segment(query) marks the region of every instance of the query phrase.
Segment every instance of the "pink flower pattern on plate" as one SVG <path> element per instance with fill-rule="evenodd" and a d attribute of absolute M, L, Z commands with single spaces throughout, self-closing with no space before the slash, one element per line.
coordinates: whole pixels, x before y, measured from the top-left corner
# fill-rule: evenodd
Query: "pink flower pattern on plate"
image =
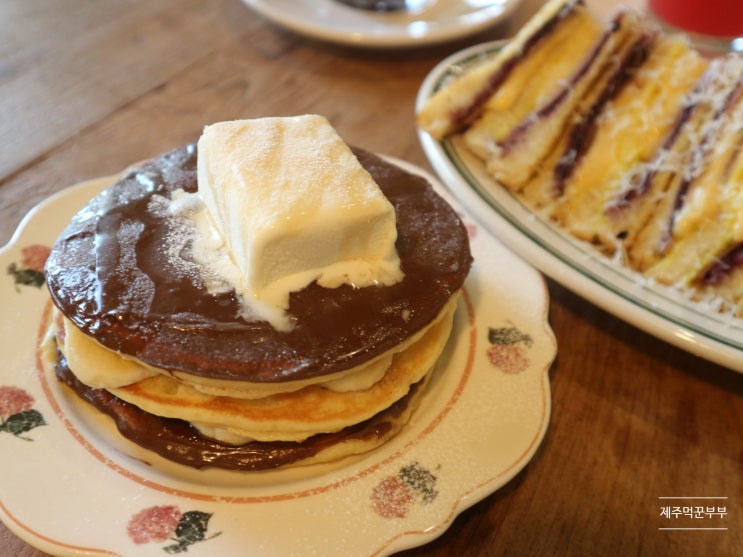
<path fill-rule="evenodd" d="M 490 363 L 504 373 L 509 374 L 519 374 L 527 369 L 531 363 L 527 350 L 532 347 L 533 341 L 530 335 L 523 333 L 515 327 L 510 326 L 498 328 L 488 328 L 488 335 L 489 346 L 487 350 L 487 356 Z"/>
<path fill-rule="evenodd" d="M 35 244 L 22 248 L 21 253 L 21 263 L 23 267 L 29 269 L 42 273 L 44 272 L 44 268 L 51 251 L 49 247 L 42 245 Z"/>
<path fill-rule="evenodd" d="M 33 397 L 23 389 L 13 386 L 0 386 L 0 432 L 7 432 L 21 439 L 28 440 L 33 440 L 24 434 L 37 427 L 46 424 L 41 413 L 33 409 L 34 401 Z"/>
<path fill-rule="evenodd" d="M 144 509 L 135 515 L 130 519 L 127 529 L 128 534 L 135 544 L 143 544 L 151 542 L 164 542 L 174 535 L 177 526 L 183 515 L 179 509 L 175 506 L 155 506 Z"/>
<path fill-rule="evenodd" d="M 131 517 L 127 525 L 127 533 L 132 541 L 138 545 L 149 543 L 162 543 L 170 540 L 174 543 L 163 546 L 163 551 L 170 554 L 188 552 L 188 547 L 198 542 L 213 538 L 221 533 L 214 534 L 207 539 L 206 535 L 209 521 L 213 514 L 200 511 L 193 511 L 181 512 L 175 505 L 160 505 L 146 508 L 135 514 Z"/>
<path fill-rule="evenodd" d="M 20 264 L 14 262 L 9 265 L 6 272 L 13 277 L 16 287 L 22 285 L 40 288 L 45 282 L 44 266 L 50 253 L 50 248 L 43 245 L 35 244 L 22 248 Z"/>
<path fill-rule="evenodd" d="M 0 386 L 0 418 L 5 419 L 12 415 L 30 410 L 33 406 L 34 401 L 33 397 L 24 390 L 17 387 L 9 386 Z"/>
<path fill-rule="evenodd" d="M 415 503 L 428 504 L 434 501 L 438 495 L 436 488 L 437 477 L 419 463 L 414 462 L 403 467 L 394 475 L 386 476 L 374 487 L 370 498 L 372 507 L 377 514 L 384 518 L 405 518 Z"/>

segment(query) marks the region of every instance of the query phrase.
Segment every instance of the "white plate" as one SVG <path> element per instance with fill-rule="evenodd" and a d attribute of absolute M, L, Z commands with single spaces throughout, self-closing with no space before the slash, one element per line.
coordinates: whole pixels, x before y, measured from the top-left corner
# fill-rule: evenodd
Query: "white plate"
<path fill-rule="evenodd" d="M 129 443 L 113 431 L 109 419 L 95 414 L 55 380 L 36 350 L 50 304 L 46 288 L 16 283 L 15 276 L 34 277 L 32 269 L 40 264 L 24 260 L 40 246 L 50 246 L 74 213 L 111 180 L 102 178 L 70 188 L 44 202 L 27 217 L 9 244 L 0 251 L 0 269 L 14 265 L 15 274 L 0 275 L 0 299 L 3 309 L 0 337 L 3 361 L 0 376 L 0 518 L 15 534 L 44 551 L 60 556 L 163 556 L 165 547 L 179 544 L 175 539 L 136 544 L 129 524 L 160 524 L 163 534 L 177 538 L 172 529 L 179 520 L 200 518 L 179 533 L 189 555 L 233 557 L 248 555 L 381 556 L 425 543 L 442 534 L 457 514 L 505 484 L 528 463 L 543 439 L 550 417 L 549 369 L 557 348 L 547 321 L 548 301 L 543 277 L 511 253 L 461 211 L 471 233 L 475 263 L 456 314 L 454 332 L 420 406 L 402 433 L 377 451 L 337 464 L 257 473 L 201 472 L 150 457 L 150 467 L 118 450 Z M 434 178 L 399 160 L 395 163 L 426 176 L 443 196 L 447 194 Z"/>
<path fill-rule="evenodd" d="M 557 229 L 547 220 L 532 212 L 506 189 L 498 184 L 487 174 L 482 163 L 471 154 L 457 137 L 440 141 L 419 130 L 419 137 L 427 157 L 439 176 L 478 221 L 522 257 L 553 279 L 602 308 L 641 329 L 689 352 L 737 371 L 743 371 L 743 322 L 729 315 L 723 315 L 703 304 L 689 302 L 682 292 L 655 284 L 603 256 L 590 245 L 576 240 Z M 421 85 L 416 104 L 416 111 L 420 109 L 427 99 L 445 83 L 482 59 L 495 53 L 504 43 L 497 41 L 474 46 L 449 56 L 432 70 Z"/>
<path fill-rule="evenodd" d="M 363 47 L 378 48 L 421 46 L 460 38 L 483 30 L 509 16 L 521 0 L 421 0 L 421 9 L 406 13 L 398 12 L 378 13 L 358 9 L 330 0 L 242 0 L 250 7 L 271 21 L 300 34 L 325 41 Z"/>

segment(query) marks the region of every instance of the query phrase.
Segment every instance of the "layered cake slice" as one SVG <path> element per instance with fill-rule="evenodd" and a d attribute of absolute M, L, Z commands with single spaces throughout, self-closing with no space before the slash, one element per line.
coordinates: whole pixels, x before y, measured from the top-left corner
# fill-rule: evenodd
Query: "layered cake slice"
<path fill-rule="evenodd" d="M 647 57 L 605 106 L 595 121 L 590 143 L 575 164 L 565 184 L 561 197 L 550 212 L 553 218 L 573 234 L 581 239 L 602 244 L 612 251 L 616 248 L 618 234 L 607 208 L 614 199 L 633 187 L 669 134 L 683 109 L 685 98 L 693 89 L 706 68 L 706 62 L 690 45 L 686 38 L 679 36 L 661 36 L 650 45 Z"/>
<path fill-rule="evenodd" d="M 583 8 L 553 28 L 510 74 L 485 104 L 482 115 L 463 135 L 469 148 L 485 161 L 486 168 L 493 177 L 514 191 L 521 191 L 542 167 L 542 160 L 559 148 L 559 140 L 571 127 L 590 119 L 596 112 L 594 105 L 607 95 L 607 89 L 616 86 L 618 72 L 625 71 L 644 53 L 640 50 L 650 39 L 639 17 L 632 12 L 621 12 L 607 28 Z"/>
<path fill-rule="evenodd" d="M 725 108 L 715 119 L 714 133 L 707 136 L 706 148 L 700 154 L 698 173 L 689 177 L 677 202 L 668 230 L 668 235 L 663 255 L 647 269 L 646 274 L 662 283 L 686 285 L 701 281 L 707 283 L 721 282 L 724 273 L 730 270 L 743 240 L 743 88 L 740 82 L 726 97 Z"/>
<path fill-rule="evenodd" d="M 510 189 L 527 206 L 566 233 L 619 262 L 659 283 L 681 287 L 691 298 L 720 298 L 719 307 L 743 313 L 743 257 L 741 209 L 743 123 L 742 94 L 743 56 L 735 53 L 712 61 L 703 57 L 682 34 L 666 34 L 634 12 L 622 8 L 605 24 L 598 22 L 579 1 L 557 0 L 547 3 L 519 33 L 514 47 L 483 61 L 436 92 L 420 111 L 418 124 L 436 138 L 452 138 L 456 145 L 473 153 L 498 186 Z M 482 73 L 499 77 L 482 88 Z M 464 98 L 470 98 L 469 110 L 460 110 Z M 449 126 L 439 125 L 448 117 Z"/>
<path fill-rule="evenodd" d="M 532 116 L 529 120 L 533 135 L 540 134 L 546 127 L 550 135 L 557 134 L 557 139 L 542 159 L 534 164 L 532 173 L 519 192 L 535 208 L 548 207 L 563 195 L 566 184 L 579 160 L 589 146 L 595 130 L 596 120 L 607 104 L 646 58 L 657 33 L 647 27 L 636 13 L 624 10 L 619 12 L 605 28 L 591 50 L 583 54 L 583 62 L 574 79 L 583 83 L 579 90 L 568 84 L 563 87 L 571 102 L 565 102 L 563 110 L 567 111 L 567 116 L 556 118 L 548 112 L 542 112 L 542 122 Z M 525 147 L 519 151 L 530 152 L 532 147 Z"/>
<path fill-rule="evenodd" d="M 595 57 L 610 56 L 610 50 L 595 45 L 602 33 L 602 25 L 580 5 L 576 5 L 572 12 L 543 33 L 495 89 L 481 110 L 480 116 L 463 134 L 469 148 L 485 161 L 488 171 L 509 188 L 518 190 L 530 176 L 535 165 L 550 148 L 580 97 L 573 91 L 588 88 L 601 64 L 586 60 L 586 52 L 596 49 Z"/>
<path fill-rule="evenodd" d="M 711 161 L 716 143 L 727 140 L 720 135 L 721 130 L 733 116 L 729 113 L 742 91 L 743 61 L 740 57 L 725 57 L 713 60 L 693 92 L 686 100 L 684 109 L 680 114 L 675 128 L 655 157 L 642 180 L 612 203 L 610 209 L 616 228 L 623 231 L 628 264 L 637 270 L 644 271 L 665 256 L 674 241 L 674 226 L 687 198 L 690 188 Z"/>
<path fill-rule="evenodd" d="M 514 72 L 522 76 L 514 78 L 526 84 L 535 74 L 547 67 L 530 61 L 533 56 L 542 60 L 549 55 L 548 45 L 554 40 L 565 43 L 570 37 L 569 29 L 574 32 L 584 28 L 590 29 L 596 24 L 593 18 L 586 13 L 583 0 L 550 0 L 494 57 L 478 65 L 437 92 L 417 115 L 418 125 L 436 137 L 441 138 L 466 128 L 479 118 L 486 104 L 507 79 L 511 79 Z"/>

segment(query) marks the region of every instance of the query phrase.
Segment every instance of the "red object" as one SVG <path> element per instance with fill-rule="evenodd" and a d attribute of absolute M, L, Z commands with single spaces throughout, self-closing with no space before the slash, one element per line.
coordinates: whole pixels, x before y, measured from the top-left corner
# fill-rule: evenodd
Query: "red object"
<path fill-rule="evenodd" d="M 743 0 L 649 0 L 650 10 L 660 19 L 671 26 L 679 29 L 699 34 L 723 37 L 732 37 L 743 36 Z"/>

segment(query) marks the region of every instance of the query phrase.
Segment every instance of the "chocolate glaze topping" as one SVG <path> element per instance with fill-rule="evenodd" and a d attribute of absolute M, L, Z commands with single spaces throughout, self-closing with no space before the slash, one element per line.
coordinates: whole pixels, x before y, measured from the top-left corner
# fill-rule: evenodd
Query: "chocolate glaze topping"
<path fill-rule="evenodd" d="M 72 221 L 55 245 L 46 265 L 47 281 L 54 303 L 77 327 L 107 347 L 165 370 L 179 370 L 205 377 L 260 382 L 281 382 L 321 376 L 356 366 L 396 346 L 429 323 L 437 316 L 453 293 L 461 288 L 472 262 L 466 230 L 452 208 L 420 177 L 412 175 L 372 154 L 356 148 L 355 153 L 396 209 L 398 233 L 397 247 L 405 279 L 392 286 L 322 288 L 315 283 L 291 295 L 289 313 L 296 322 L 292 332 L 280 333 L 265 321 L 247 321 L 239 316 L 239 304 L 234 292 L 217 296 L 209 293 L 195 274 L 169 262 L 167 239 L 174 223 L 152 207 L 176 190 L 196 191 L 196 148 L 193 143 L 128 171 L 119 181 L 91 201 Z"/>

